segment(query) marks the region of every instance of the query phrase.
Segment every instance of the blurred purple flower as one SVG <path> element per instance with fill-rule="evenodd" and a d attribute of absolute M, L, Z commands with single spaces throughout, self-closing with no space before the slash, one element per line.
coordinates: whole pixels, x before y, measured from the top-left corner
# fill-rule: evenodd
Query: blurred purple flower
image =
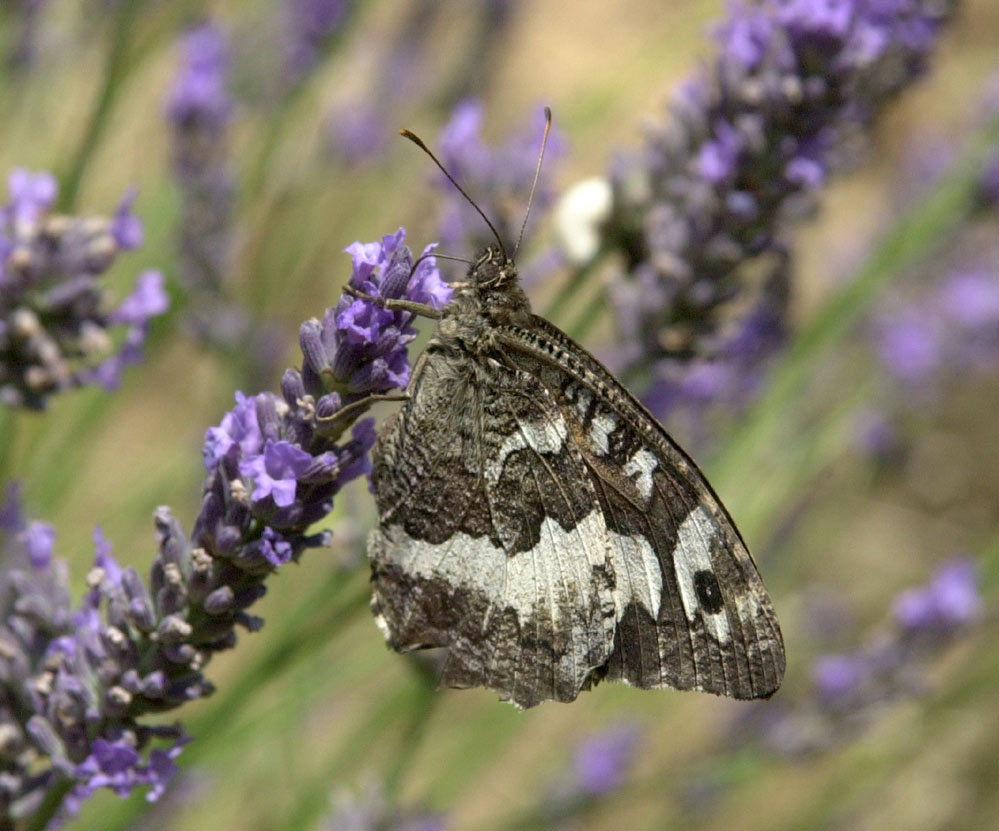
<path fill-rule="evenodd" d="M 51 558 L 55 540 L 55 530 L 50 524 L 39 522 L 30 522 L 23 532 L 23 538 L 30 562 L 33 568 L 40 571 L 48 568 Z"/>
<path fill-rule="evenodd" d="M 959 272 L 952 275 L 942 289 L 940 296 L 944 313 L 964 330 L 995 330 L 999 325 L 999 276 L 984 270 Z"/>
<path fill-rule="evenodd" d="M 206 23 L 189 30 L 184 36 L 181 44 L 182 58 L 180 69 L 172 85 L 166 100 L 167 118 L 179 129 L 188 130 L 196 128 L 200 131 L 217 134 L 222 132 L 231 118 L 233 104 L 226 87 L 228 60 L 226 43 L 221 29 L 212 23 Z"/>
<path fill-rule="evenodd" d="M 638 732 L 634 726 L 625 725 L 608 729 L 590 736 L 577 747 L 574 756 L 574 766 L 576 781 L 583 792 L 591 796 L 603 796 L 620 788 L 629 767 L 633 760 L 638 741 Z"/>
<path fill-rule="evenodd" d="M 963 559 L 944 563 L 926 586 L 908 590 L 899 595 L 893 607 L 896 621 L 908 632 L 929 631 L 963 626 L 977 619 L 981 613 L 982 603 L 975 564 L 971 560 Z"/>
<path fill-rule="evenodd" d="M 927 379 L 937 368 L 941 359 L 939 336 L 933 325 L 933 320 L 914 314 L 901 314 L 883 322 L 879 338 L 879 354 L 883 363 L 890 372 L 903 381 L 914 383 Z"/>
<path fill-rule="evenodd" d="M 990 371 L 999 365 L 999 274 L 985 269 L 959 270 L 947 275 L 940 285 L 918 298 L 896 302 L 894 307 L 882 313 L 874 328 L 876 348 L 885 368 L 908 388 L 923 391 L 932 388 L 946 373 L 959 375 L 970 370 Z"/>
<path fill-rule="evenodd" d="M 122 300 L 111 316 L 112 323 L 142 324 L 152 317 L 165 313 L 169 306 L 169 300 L 164 289 L 162 273 L 155 270 L 147 270 L 140 273 L 132 292 Z"/>
<path fill-rule="evenodd" d="M 9 203 L 0 210 L 3 221 L 12 225 L 34 225 L 51 208 L 58 192 L 58 185 L 54 176 L 45 171 L 32 172 L 25 168 L 15 168 L 8 176 Z"/>
<path fill-rule="evenodd" d="M 866 664 L 862 659 L 852 655 L 825 655 L 817 659 L 812 668 L 812 682 L 818 694 L 825 702 L 836 702 L 850 698 L 860 687 L 866 673 Z"/>
<path fill-rule="evenodd" d="M 783 705 L 766 704 L 744 711 L 735 727 L 740 741 L 759 737 L 772 751 L 791 756 L 816 753 L 842 743 L 862 730 L 890 702 L 914 697 L 926 691 L 925 664 L 965 634 L 982 615 L 982 599 L 975 564 L 967 558 L 956 558 L 943 563 L 925 585 L 900 592 L 893 604 L 893 627 L 875 630 L 853 651 L 819 656 L 812 666 L 812 694 L 796 701 L 784 700 Z"/>
<path fill-rule="evenodd" d="M 21 169 L 10 175 L 10 201 L 0 208 L 0 339 L 0 401 L 9 406 L 43 409 L 50 394 L 95 382 L 111 390 L 119 383 L 123 368 L 140 361 L 152 317 L 165 313 L 168 304 L 159 272 L 147 271 L 141 273 L 131 294 L 115 310 L 106 309 L 106 294 L 99 278 L 110 267 L 119 252 L 136 247 L 142 241 L 142 223 L 132 212 L 134 189 L 126 192 L 113 219 L 55 216 L 48 211 L 57 193 L 55 179 L 48 173 L 34 173 Z M 115 334 L 115 327 L 124 327 L 120 334 Z"/>
<path fill-rule="evenodd" d="M 348 165 L 360 164 L 381 154 L 385 148 L 387 138 L 390 132 L 381 109 L 363 101 L 355 101 L 337 107 L 327 118 L 327 129 L 331 145 Z"/>
<path fill-rule="evenodd" d="M 617 161 L 614 172 L 615 204 L 611 220 L 604 227 L 605 246 L 625 252 L 627 271 L 611 292 L 625 342 L 618 352 L 632 364 L 647 364 L 653 380 L 647 401 L 660 413 L 688 407 L 698 421 L 708 394 L 716 401 L 739 404 L 755 393 L 761 365 L 784 341 L 792 268 L 787 229 L 816 190 L 825 183 L 843 139 L 868 126 L 886 100 L 919 75 L 954 4 L 933 0 L 760 0 L 732 4 L 727 20 L 717 28 L 718 53 L 712 67 L 682 84 L 671 105 L 671 120 L 653 129 L 642 156 Z M 711 387 L 705 386 L 705 362 L 711 363 Z M 740 319 L 755 320 L 751 326 L 738 325 Z M 685 384 L 686 374 L 702 376 Z"/>
<path fill-rule="evenodd" d="M 144 240 L 144 227 L 141 221 L 131 210 L 139 191 L 133 186 L 128 189 L 122 198 L 115 213 L 112 224 L 112 233 L 118 245 L 121 250 L 132 250 L 141 246 Z"/>
<path fill-rule="evenodd" d="M 180 189 L 181 203 L 178 225 L 179 280 L 189 295 L 185 321 L 199 339 L 217 346 L 240 348 L 255 361 L 265 353 L 258 345 L 269 335 L 263 326 L 255 326 L 246 311 L 226 298 L 226 283 L 233 245 L 233 218 L 235 202 L 235 177 L 231 168 L 227 136 L 235 107 L 228 86 L 230 63 L 227 33 L 218 25 L 209 21 L 188 31 L 180 41 L 181 58 L 175 78 L 164 105 L 170 133 L 172 170 Z"/>
<path fill-rule="evenodd" d="M 321 831 L 443 831 L 447 826 L 446 818 L 442 815 L 411 809 L 404 809 L 391 803 L 386 795 L 384 786 L 378 781 L 369 781 L 356 791 L 340 787 L 331 796 L 332 808 L 329 814 L 320 824 Z"/>
<path fill-rule="evenodd" d="M 319 61 L 324 44 L 339 28 L 344 21 L 350 6 L 350 0 L 289 0 L 284 5 L 288 29 L 287 62 L 287 73 L 292 83 L 300 81 Z"/>
<path fill-rule="evenodd" d="M 544 109 L 538 108 L 532 116 L 530 127 L 513 131 L 502 145 L 489 148 L 482 139 L 483 104 L 477 100 L 464 100 L 456 106 L 438 141 L 441 159 L 445 166 L 488 216 L 512 251 L 523 220 L 545 124 Z M 446 198 L 439 230 L 442 243 L 448 251 L 473 252 L 494 241 L 488 229 L 477 214 L 446 178 L 438 174 L 435 180 Z M 564 152 L 565 141 L 560 132 L 554 128 L 550 134 L 545 162 L 535 195 L 532 216 L 537 216 L 549 206 L 553 197 L 552 179 L 556 161 Z"/>

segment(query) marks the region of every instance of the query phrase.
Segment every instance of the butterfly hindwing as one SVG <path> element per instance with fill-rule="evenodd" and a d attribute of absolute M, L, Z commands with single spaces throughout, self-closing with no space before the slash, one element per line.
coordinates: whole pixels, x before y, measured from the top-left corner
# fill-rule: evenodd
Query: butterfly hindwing
<path fill-rule="evenodd" d="M 612 655 L 615 625 L 611 541 L 585 459 L 569 434 L 570 422 L 545 386 L 530 374 L 490 359 L 469 360 L 430 350 L 410 389 L 411 398 L 384 431 L 375 454 L 373 478 L 381 522 L 369 539 L 374 585 L 373 608 L 391 646 L 403 650 L 435 645 L 449 648 L 441 684 L 458 687 L 487 686 L 524 708 L 546 700 L 572 701 Z"/>
<path fill-rule="evenodd" d="M 614 651 L 599 674 L 638 686 L 697 689 L 744 699 L 770 696 L 781 684 L 785 663 L 781 632 L 768 595 L 750 555 L 734 524 L 699 470 L 640 403 L 594 358 L 547 321 L 533 316 L 531 327 L 500 332 L 504 352 L 518 368 L 538 378 L 556 401 L 571 427 L 570 434 L 586 464 L 611 541 L 615 588 L 616 631 Z"/>

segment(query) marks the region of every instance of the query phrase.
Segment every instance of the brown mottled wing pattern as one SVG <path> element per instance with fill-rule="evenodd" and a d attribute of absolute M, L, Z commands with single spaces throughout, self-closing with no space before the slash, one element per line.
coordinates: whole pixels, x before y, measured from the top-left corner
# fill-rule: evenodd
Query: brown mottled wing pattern
<path fill-rule="evenodd" d="M 456 687 L 487 686 L 523 708 L 548 700 L 572 701 L 612 656 L 616 615 L 611 541 L 586 459 L 570 438 L 571 423 L 546 387 L 530 374 L 488 358 L 455 357 L 444 351 L 428 351 L 409 391 L 411 398 L 384 429 L 375 452 L 373 478 L 380 522 L 369 538 L 374 584 L 373 610 L 389 644 L 400 651 L 438 645 L 449 648 L 441 684 Z"/>
<path fill-rule="evenodd" d="M 742 698 L 767 697 L 780 688 L 785 666 L 782 637 L 772 604 L 748 550 L 728 514 L 700 472 L 651 415 L 598 361 L 543 318 L 533 317 L 531 329 L 499 328 L 498 337 L 504 353 L 520 370 L 539 380 L 565 414 L 573 445 L 583 457 L 600 505 L 612 547 L 617 625 L 613 650 L 604 667 L 595 675 L 640 686 L 700 690 Z"/>

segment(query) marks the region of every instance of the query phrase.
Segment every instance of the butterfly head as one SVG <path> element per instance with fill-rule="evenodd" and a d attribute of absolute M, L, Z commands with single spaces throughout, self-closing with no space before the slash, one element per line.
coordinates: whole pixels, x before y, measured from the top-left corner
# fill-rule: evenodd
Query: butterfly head
<path fill-rule="evenodd" d="M 479 295 L 497 291 L 516 283 L 517 271 L 514 263 L 499 246 L 489 245 L 472 264 L 469 270 L 469 281 Z"/>

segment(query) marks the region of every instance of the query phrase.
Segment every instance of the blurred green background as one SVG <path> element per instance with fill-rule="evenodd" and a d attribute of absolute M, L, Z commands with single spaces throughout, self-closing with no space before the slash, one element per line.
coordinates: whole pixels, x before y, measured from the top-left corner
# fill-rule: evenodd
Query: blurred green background
<path fill-rule="evenodd" d="M 557 820 L 566 828 L 994 828 L 999 811 L 999 641 L 994 609 L 999 559 L 999 377 L 971 374 L 945 378 L 933 400 L 913 403 L 887 387 L 856 324 L 886 301 L 946 270 L 949 259 L 978 245 L 999 272 L 995 217 L 959 237 L 938 214 L 904 224 L 937 191 L 921 190 L 919 159 L 959 154 L 980 122 L 989 77 L 999 71 L 999 7 L 991 0 L 970 0 L 944 36 L 927 75 L 888 109 L 855 167 L 821 195 L 822 211 L 798 233 L 792 319 L 807 339 L 776 366 L 775 385 L 698 457 L 753 549 L 782 621 L 789 661 L 785 686 L 771 703 L 745 704 L 703 696 L 602 685 L 570 705 L 548 704 L 522 714 L 483 690 L 429 692 L 417 665 L 386 650 L 369 614 L 362 542 L 375 514 L 364 482 L 355 482 L 338 498 L 332 550 L 314 551 L 270 580 L 270 594 L 254 608 L 267 625 L 210 666 L 218 693 L 178 714 L 196 739 L 182 754 L 183 773 L 160 805 L 99 793 L 72 828 L 315 828 L 342 796 L 378 790 L 403 809 L 443 814 L 450 829 L 544 827 L 557 822 L 545 813 L 572 769 L 575 748 L 596 730 L 633 724 L 638 738 L 621 787 Z M 155 327 L 144 364 L 130 370 L 116 395 L 90 389 L 56 397 L 45 414 L 1 412 L 3 476 L 24 480 L 27 511 L 53 522 L 79 588 L 92 558 L 91 528 L 102 525 L 121 561 L 144 571 L 154 551 L 151 516 L 156 505 L 169 504 L 188 528 L 199 508 L 202 434 L 232 406 L 234 390 L 277 389 L 282 367 L 297 362 L 297 325 L 335 302 L 350 271 L 344 246 L 406 226 L 414 249 L 435 238 L 438 202 L 428 160 L 392 132 L 406 126 L 433 142 L 458 99 L 473 94 L 485 103 L 487 137 L 500 140 L 547 103 L 568 145 L 555 173 L 559 187 L 606 171 L 615 149 L 639 146 L 642 123 L 660 117 L 669 91 L 713 52 L 708 27 L 725 13 L 722 4 L 703 0 L 510 3 L 504 26 L 487 27 L 484 2 L 359 3 L 299 84 L 281 86 L 282 4 L 274 2 L 50 2 L 36 16 L 35 55 L 0 77 L 0 172 L 16 166 L 53 170 L 74 213 L 109 214 L 128 185 L 137 184 L 147 242 L 115 264 L 108 283 L 121 295 L 144 266 L 165 270 L 175 306 Z M 236 181 L 235 236 L 227 292 L 275 336 L 273 367 L 265 379 L 239 349 L 209 349 L 184 326 L 185 293 L 175 283 L 179 204 L 162 104 L 180 60 L 178 38 L 188 25 L 210 18 L 231 34 L 231 88 L 237 102 L 227 141 Z M 986 612 L 978 624 L 927 659 L 911 694 L 886 701 L 836 731 L 840 741 L 808 753 L 781 753 L 732 729 L 762 708 L 808 700 L 813 659 L 826 652 L 849 651 L 890 629 L 892 599 L 959 553 L 975 557 L 981 568 Z M 349 119 L 351 101 L 375 99 L 389 108 L 385 151 L 365 163 L 349 164 L 330 150 L 330 113 Z M 858 410 L 888 402 L 899 414 L 906 452 L 886 466 L 859 452 L 852 432 Z M 389 55 L 417 40 L 419 77 L 403 80 L 383 75 Z M 0 45 L 12 51 L 23 24 L 15 3 L 0 16 Z M 595 352 L 614 344 L 609 313 L 583 339 Z M 531 288 L 538 308 L 557 291 L 566 273 L 555 272 Z M 551 240 L 550 223 L 539 217 L 528 232 L 527 255 Z M 876 272 L 867 289 L 846 303 L 842 288 L 865 267 Z M 922 265 L 907 263 L 905 252 L 926 243 Z M 553 322 L 570 329 L 579 308 Z"/>

